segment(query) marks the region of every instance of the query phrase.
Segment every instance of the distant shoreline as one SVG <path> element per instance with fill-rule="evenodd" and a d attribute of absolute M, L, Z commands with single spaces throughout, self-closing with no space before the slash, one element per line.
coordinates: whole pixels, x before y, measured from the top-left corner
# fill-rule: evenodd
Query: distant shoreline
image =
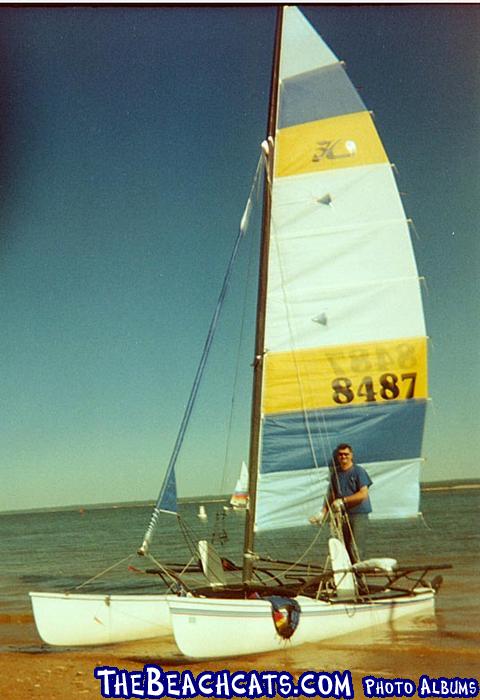
<path fill-rule="evenodd" d="M 26 514 L 37 514 L 45 512 L 82 512 L 86 511 L 108 509 L 141 508 L 154 507 L 155 503 L 152 501 L 134 501 L 130 502 L 120 502 L 89 504 L 80 504 L 60 506 L 43 507 L 37 508 L 0 511 L 0 517 L 3 515 Z M 480 481 L 475 480 L 450 480 L 452 481 L 426 482 L 420 484 L 420 488 L 421 492 L 460 490 L 480 489 Z M 178 502 L 182 505 L 200 503 L 204 504 L 221 503 L 228 503 L 231 494 L 227 494 L 223 496 L 213 495 L 201 497 L 193 497 L 180 498 Z"/>
<path fill-rule="evenodd" d="M 480 483 L 476 483 L 450 484 L 445 484 L 442 482 L 437 485 L 429 484 L 421 485 L 421 492 L 430 491 L 434 491 L 457 490 L 476 489 L 480 489 Z"/>

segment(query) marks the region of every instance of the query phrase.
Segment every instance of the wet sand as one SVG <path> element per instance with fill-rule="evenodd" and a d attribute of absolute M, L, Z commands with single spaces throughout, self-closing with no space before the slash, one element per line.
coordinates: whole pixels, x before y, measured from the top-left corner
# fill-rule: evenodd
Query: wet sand
<path fill-rule="evenodd" d="M 283 650 L 263 655 L 221 660 L 196 662 L 187 660 L 179 654 L 172 640 L 166 639 L 79 650 L 53 650 L 43 645 L 36 632 L 30 615 L 1 615 L 2 652 L 0 656 L 0 697 L 15 700 L 30 698 L 49 700 L 72 698 L 101 698 L 100 682 L 92 675 L 96 666 L 113 666 L 131 671 L 142 671 L 145 664 L 156 664 L 166 670 L 189 670 L 195 675 L 205 670 L 218 671 L 225 669 L 230 671 L 267 670 L 289 671 L 295 678 L 305 671 L 328 672 L 350 670 L 356 698 L 364 698 L 362 678 L 367 675 L 388 678 L 411 678 L 416 684 L 423 673 L 436 678 L 443 676 L 469 678 L 476 677 L 480 655 L 474 646 L 462 650 L 461 658 L 445 645 L 434 644 L 414 649 L 396 643 L 394 634 L 388 638 L 365 632 L 360 640 L 337 639 L 326 644 L 309 645 L 293 648 L 286 644 Z"/>

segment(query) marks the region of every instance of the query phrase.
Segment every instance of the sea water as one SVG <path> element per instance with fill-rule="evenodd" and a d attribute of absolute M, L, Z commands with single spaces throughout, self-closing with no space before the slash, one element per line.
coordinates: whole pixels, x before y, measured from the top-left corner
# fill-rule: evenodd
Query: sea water
<path fill-rule="evenodd" d="M 365 632 L 355 639 L 341 639 L 321 645 L 309 645 L 289 650 L 288 665 L 317 668 L 319 658 L 340 668 L 356 669 L 368 673 L 405 675 L 409 670 L 452 677 L 474 676 L 478 667 L 480 640 L 480 537 L 478 523 L 480 489 L 472 487 L 425 491 L 422 495 L 422 517 L 413 521 L 371 521 L 367 556 L 394 556 L 401 565 L 452 565 L 451 569 L 429 574 L 430 579 L 438 572 L 445 578 L 438 597 L 435 617 L 396 624 L 394 629 L 385 627 Z M 0 651 L 43 648 L 32 621 L 28 591 L 63 591 L 67 590 L 153 593 L 159 590 L 159 578 L 140 573 L 153 562 L 135 556 L 150 516 L 151 506 L 126 506 L 0 514 L 0 547 L 3 555 L 0 579 Z M 182 514 L 191 544 L 200 539 L 213 540 L 220 554 L 239 563 L 243 537 L 244 513 L 225 510 L 222 503 L 199 502 L 182 505 Z M 257 535 L 256 550 L 279 559 L 292 560 L 308 548 L 316 531 L 309 525 L 303 528 L 285 530 Z M 181 536 L 176 516 L 162 516 L 151 547 L 156 559 L 172 562 L 186 562 L 192 554 L 191 547 Z M 328 532 L 325 527 L 304 560 L 324 562 Z M 205 505 L 207 520 L 198 518 L 199 504 Z"/>

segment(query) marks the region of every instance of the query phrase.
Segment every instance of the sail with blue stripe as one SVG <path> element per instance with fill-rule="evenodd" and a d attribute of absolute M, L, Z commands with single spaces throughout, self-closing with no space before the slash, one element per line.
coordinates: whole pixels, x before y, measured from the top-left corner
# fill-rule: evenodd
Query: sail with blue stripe
<path fill-rule="evenodd" d="M 374 517 L 411 517 L 418 514 L 421 455 L 427 397 L 427 342 L 419 279 L 407 221 L 391 165 L 370 114 L 339 61 L 298 9 L 286 6 L 283 18 L 271 202 L 271 216 L 265 326 L 264 368 L 256 516 L 256 530 L 307 524 L 307 518 L 320 509 L 329 479 L 328 467 L 333 450 L 340 441 L 352 444 L 357 462 L 366 468 L 373 482 L 370 492 Z"/>

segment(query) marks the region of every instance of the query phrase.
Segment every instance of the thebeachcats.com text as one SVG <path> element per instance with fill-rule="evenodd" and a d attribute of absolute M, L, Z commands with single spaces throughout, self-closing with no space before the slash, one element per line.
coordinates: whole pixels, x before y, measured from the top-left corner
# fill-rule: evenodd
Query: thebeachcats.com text
<path fill-rule="evenodd" d="M 285 671 L 203 671 L 195 674 L 188 670 L 178 671 L 166 671 L 154 664 L 146 664 L 142 670 L 129 671 L 110 666 L 100 666 L 94 669 L 94 676 L 100 683 L 101 695 L 106 698 L 237 698 L 271 698 L 278 697 L 292 699 L 297 698 L 326 698 L 347 699 L 356 697 L 350 671 L 319 672 L 307 671 L 296 677 Z M 420 698 L 473 698 L 479 695 L 479 684 L 476 678 L 443 677 L 435 678 L 423 674 L 416 682 L 407 678 L 386 678 L 369 675 L 362 678 L 363 698 L 396 698 L 411 697 L 416 694 Z"/>

